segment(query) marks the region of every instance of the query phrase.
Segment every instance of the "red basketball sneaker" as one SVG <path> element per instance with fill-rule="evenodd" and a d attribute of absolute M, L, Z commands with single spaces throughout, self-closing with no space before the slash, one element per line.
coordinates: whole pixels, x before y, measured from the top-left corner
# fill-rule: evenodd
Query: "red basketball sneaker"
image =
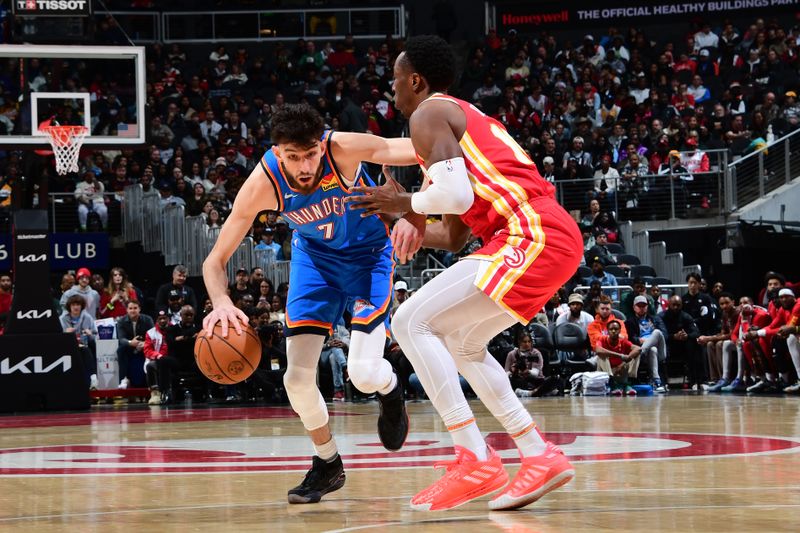
<path fill-rule="evenodd" d="M 507 510 L 522 507 L 536 501 L 551 491 L 569 482 L 575 475 L 574 469 L 565 456 L 560 448 L 548 441 L 545 453 L 539 456 L 522 458 L 522 464 L 515 477 L 505 490 L 489 502 L 489 508 L 493 510 Z"/>
<path fill-rule="evenodd" d="M 456 460 L 435 463 L 434 468 L 446 467 L 446 473 L 437 481 L 413 497 L 410 503 L 412 509 L 427 511 L 445 510 L 457 507 L 472 500 L 500 489 L 508 480 L 508 475 L 503 466 L 500 458 L 491 447 L 487 446 L 488 459 L 484 461 L 478 461 L 472 452 L 460 446 L 455 446 Z"/>

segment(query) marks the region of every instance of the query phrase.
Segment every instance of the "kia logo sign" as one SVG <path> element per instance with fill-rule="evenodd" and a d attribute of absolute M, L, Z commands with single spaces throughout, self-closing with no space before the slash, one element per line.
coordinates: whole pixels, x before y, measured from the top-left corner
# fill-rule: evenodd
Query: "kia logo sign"
<path fill-rule="evenodd" d="M 19 310 L 17 313 L 16 318 L 22 320 L 35 320 L 44 318 L 48 318 L 52 317 L 52 310 L 48 310 L 43 311 L 33 310 L 29 310 L 24 312 Z"/>
<path fill-rule="evenodd" d="M 43 360 L 43 356 L 30 356 L 17 363 L 12 366 L 10 358 L 6 358 L 0 361 L 0 375 L 6 375 L 15 373 L 28 374 L 46 374 L 60 367 L 62 372 L 67 373 L 72 367 L 72 357 L 69 355 L 63 355 L 48 366 L 44 366 Z"/>
<path fill-rule="evenodd" d="M 30 262 L 39 262 L 44 261 L 48 258 L 46 254 L 34 255 L 36 254 L 30 254 L 26 255 L 20 255 L 17 260 L 21 263 Z"/>

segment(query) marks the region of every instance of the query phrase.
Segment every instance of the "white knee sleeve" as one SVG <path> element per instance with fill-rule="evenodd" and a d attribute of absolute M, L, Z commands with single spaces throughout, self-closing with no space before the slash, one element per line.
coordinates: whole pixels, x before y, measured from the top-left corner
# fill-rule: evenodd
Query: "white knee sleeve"
<path fill-rule="evenodd" d="M 306 430 L 311 431 L 327 425 L 329 418 L 325 402 L 316 385 L 317 366 L 324 338 L 318 335 L 305 334 L 289 337 L 287 341 L 287 357 L 288 363 L 287 370 L 284 376 L 284 385 L 292 408 L 299 416 Z"/>
<path fill-rule="evenodd" d="M 393 370 L 390 363 L 383 358 L 384 347 L 386 342 L 386 332 L 384 324 L 380 324 L 368 334 L 364 332 L 356 330 L 352 332 L 348 363 L 348 371 L 351 382 L 358 389 L 367 395 L 388 387 L 392 379 Z"/>

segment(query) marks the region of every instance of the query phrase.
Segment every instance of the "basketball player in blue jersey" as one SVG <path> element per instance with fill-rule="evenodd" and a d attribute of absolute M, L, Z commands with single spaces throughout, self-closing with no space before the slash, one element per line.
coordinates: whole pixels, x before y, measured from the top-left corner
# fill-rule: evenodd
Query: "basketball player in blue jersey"
<path fill-rule="evenodd" d="M 232 326 L 240 335 L 249 318 L 228 297 L 225 266 L 261 210 L 278 210 L 293 228 L 290 279 L 286 310 L 288 368 L 283 381 L 292 407 L 310 435 L 316 453 L 311 468 L 302 483 L 288 492 L 289 503 L 317 503 L 324 494 L 342 488 L 346 477 L 328 422 L 327 407 L 316 385 L 317 366 L 325 336 L 347 308 L 353 316 L 348 370 L 352 384 L 365 393 L 377 393 L 380 405 L 377 433 L 387 450 L 400 450 L 409 432 L 401 382 L 383 355 L 392 296 L 393 252 L 387 227 L 377 215 L 364 216 L 346 208 L 342 199 L 350 194 L 350 187 L 373 184 L 362 166 L 362 161 L 393 165 L 416 165 L 413 147 L 409 139 L 386 139 L 372 135 L 325 131 L 321 116 L 307 104 L 287 105 L 273 115 L 271 135 L 275 146 L 267 152 L 241 188 L 216 243 L 203 265 L 204 281 L 214 309 L 203 322 L 208 336 L 219 321 L 223 338 Z"/>

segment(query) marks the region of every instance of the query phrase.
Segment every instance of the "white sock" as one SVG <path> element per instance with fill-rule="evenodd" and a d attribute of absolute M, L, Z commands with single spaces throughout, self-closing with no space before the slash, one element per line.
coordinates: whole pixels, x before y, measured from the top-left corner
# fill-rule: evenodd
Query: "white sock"
<path fill-rule="evenodd" d="M 546 443 L 539 432 L 535 424 L 532 421 L 529 426 L 516 434 L 510 434 L 518 448 L 522 457 L 529 457 L 541 455 L 546 452 Z"/>
<path fill-rule="evenodd" d="M 469 450 L 476 455 L 477 460 L 482 461 L 487 459 L 487 451 L 486 444 L 478 428 L 471 410 L 465 401 L 447 413 L 442 414 L 442 418 L 455 444 Z"/>
<path fill-rule="evenodd" d="M 313 445 L 315 450 L 315 454 L 319 457 L 327 462 L 329 462 L 334 459 L 335 459 L 338 454 L 338 450 L 336 445 L 335 440 L 332 435 L 330 440 L 323 444 L 319 445 L 315 443 Z"/>

